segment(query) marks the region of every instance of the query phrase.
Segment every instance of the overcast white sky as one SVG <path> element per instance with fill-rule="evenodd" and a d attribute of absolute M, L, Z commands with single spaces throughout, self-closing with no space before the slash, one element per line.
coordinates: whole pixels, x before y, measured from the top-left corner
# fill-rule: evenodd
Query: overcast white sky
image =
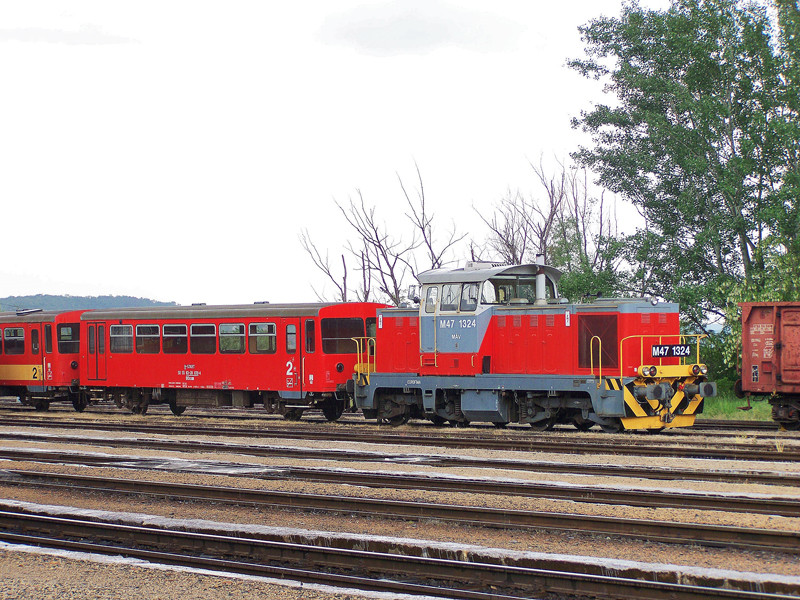
<path fill-rule="evenodd" d="M 472 206 L 487 209 L 510 189 L 537 190 L 527 161 L 567 156 L 583 138 L 570 128 L 570 119 L 599 99 L 599 87 L 564 67 L 565 60 L 583 55 L 577 27 L 602 14 L 619 15 L 620 0 L 572 0 L 564 2 L 443 0 L 305 1 L 301 2 L 71 1 L 7 0 L 0 5 L 0 192 L 3 230 L 0 296 L 45 293 L 81 295 L 128 294 L 181 303 L 229 303 L 314 301 L 324 281 L 302 249 L 297 236 L 304 227 L 335 257 L 349 234 L 333 201 L 346 203 L 358 188 L 391 224 L 401 221 L 404 200 L 397 181 L 398 173 L 412 189 L 416 182 L 415 161 L 422 173 L 427 199 L 443 227 L 450 221 L 482 240 Z"/>

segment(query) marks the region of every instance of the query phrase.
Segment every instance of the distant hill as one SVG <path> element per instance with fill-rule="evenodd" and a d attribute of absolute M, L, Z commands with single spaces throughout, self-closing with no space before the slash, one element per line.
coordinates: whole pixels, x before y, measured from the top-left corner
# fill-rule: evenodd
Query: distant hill
<path fill-rule="evenodd" d="M 175 306 L 176 302 L 161 302 L 148 299 L 129 296 L 85 296 L 51 295 L 40 294 L 25 296 L 13 296 L 0 298 L 0 311 L 14 311 L 18 309 L 66 310 L 118 308 L 160 306 Z"/>

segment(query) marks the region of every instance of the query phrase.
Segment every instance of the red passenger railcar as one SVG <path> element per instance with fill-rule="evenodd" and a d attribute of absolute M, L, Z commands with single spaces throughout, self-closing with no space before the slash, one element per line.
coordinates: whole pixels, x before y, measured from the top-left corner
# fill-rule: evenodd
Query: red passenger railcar
<path fill-rule="evenodd" d="M 742 312 L 742 333 L 741 378 L 736 385 L 735 392 L 740 396 L 767 396 L 772 407 L 772 418 L 788 430 L 800 430 L 800 302 L 749 302 L 740 304 Z"/>
<path fill-rule="evenodd" d="M 281 414 L 290 419 L 297 419 L 310 407 L 321 408 L 328 419 L 337 419 L 349 403 L 345 383 L 351 378 L 358 356 L 356 338 L 373 335 L 377 309 L 386 305 L 370 303 L 318 304 L 265 304 L 251 305 L 141 308 L 92 311 L 82 315 L 81 332 L 82 381 L 93 396 L 110 398 L 138 413 L 144 413 L 150 403 L 168 403 L 174 413 L 181 414 L 187 406 L 250 406 L 262 402 L 268 412 Z"/>
<path fill-rule="evenodd" d="M 34 310 L 23 310 L 15 312 L 0 312 L 0 394 L 19 397 L 23 404 L 32 405 L 38 410 L 47 410 L 51 401 L 71 401 L 76 410 L 83 410 L 87 404 L 87 399 L 80 387 L 79 352 L 80 316 L 85 311 L 71 311 L 65 312 Z"/>

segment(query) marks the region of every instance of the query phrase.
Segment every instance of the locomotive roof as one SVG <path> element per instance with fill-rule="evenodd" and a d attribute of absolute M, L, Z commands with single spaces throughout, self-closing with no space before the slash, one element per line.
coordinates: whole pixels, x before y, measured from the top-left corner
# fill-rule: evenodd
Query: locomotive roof
<path fill-rule="evenodd" d="M 561 271 L 553 267 L 535 264 L 478 266 L 473 266 L 468 263 L 465 267 L 450 269 L 436 269 L 423 272 L 418 275 L 418 279 L 421 284 L 446 283 L 463 283 L 480 282 L 497 277 L 510 277 L 525 276 L 532 277 L 543 271 L 547 277 L 556 283 L 561 279 Z M 488 265 L 491 263 L 483 263 Z"/>
<path fill-rule="evenodd" d="M 277 304 L 261 303 L 249 305 L 208 305 L 143 307 L 95 310 L 84 313 L 81 318 L 86 321 L 95 320 L 130 319 L 190 319 L 217 318 L 237 318 L 267 316 L 286 317 L 317 316 L 322 308 L 334 305 L 333 303 Z"/>

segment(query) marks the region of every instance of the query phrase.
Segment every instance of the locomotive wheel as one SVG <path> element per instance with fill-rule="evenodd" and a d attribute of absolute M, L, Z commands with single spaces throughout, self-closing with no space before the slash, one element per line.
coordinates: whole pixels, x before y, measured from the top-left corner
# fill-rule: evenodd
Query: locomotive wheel
<path fill-rule="evenodd" d="M 438 415 L 433 415 L 429 417 L 430 421 L 432 422 L 434 426 L 439 427 L 443 426 L 447 421 L 442 417 Z"/>
<path fill-rule="evenodd" d="M 410 415 L 405 413 L 386 418 L 381 420 L 381 423 L 384 423 L 394 427 L 400 426 L 405 424 L 410 420 Z"/>
<path fill-rule="evenodd" d="M 794 421 L 790 422 L 784 422 L 780 423 L 782 428 L 788 431 L 796 431 L 800 430 L 800 421 Z"/>
<path fill-rule="evenodd" d="M 344 412 L 344 403 L 336 400 L 331 400 L 323 403 L 321 408 L 324 416 L 330 422 L 338 420 Z"/>
<path fill-rule="evenodd" d="M 574 419 L 573 424 L 579 431 L 586 432 L 590 430 L 594 426 L 594 422 L 586 420 L 580 420 Z"/>
<path fill-rule="evenodd" d="M 608 419 L 607 424 L 601 424 L 602 430 L 607 433 L 617 433 L 621 432 L 623 428 L 622 423 L 618 418 Z"/>
<path fill-rule="evenodd" d="M 171 411 L 175 416 L 179 416 L 183 414 L 187 407 L 185 406 L 179 406 L 176 401 L 170 401 L 169 406 Z"/>
<path fill-rule="evenodd" d="M 548 418 L 535 422 L 530 423 L 531 429 L 538 432 L 549 431 L 553 430 L 557 421 L 557 416 L 553 416 Z"/>

